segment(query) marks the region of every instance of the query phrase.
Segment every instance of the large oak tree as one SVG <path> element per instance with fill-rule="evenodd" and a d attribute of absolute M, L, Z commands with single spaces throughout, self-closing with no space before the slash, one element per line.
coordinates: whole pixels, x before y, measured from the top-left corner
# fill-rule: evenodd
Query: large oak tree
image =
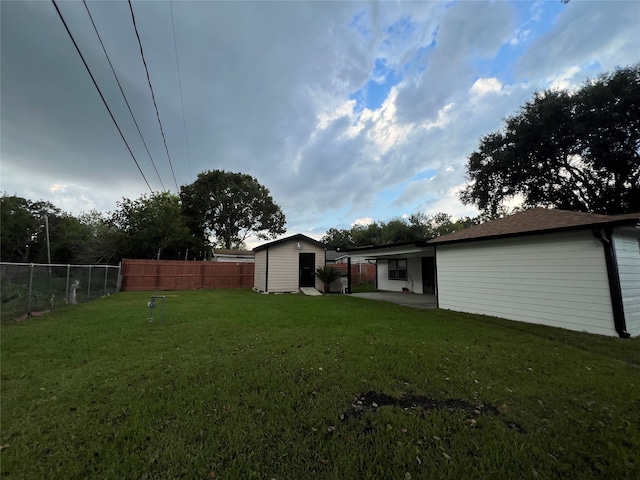
<path fill-rule="evenodd" d="M 467 165 L 468 185 L 461 193 L 463 203 L 475 205 L 486 214 L 493 216 L 512 198 L 522 198 L 524 207 L 552 207 L 570 210 L 608 214 L 630 213 L 640 211 L 640 65 L 614 71 L 586 82 L 576 91 L 548 90 L 536 93 L 515 115 L 506 118 L 503 128 L 482 138 L 478 150 L 471 154 Z"/>
<path fill-rule="evenodd" d="M 182 206 L 187 223 L 193 234 L 204 241 L 213 240 L 212 244 L 225 248 L 241 248 L 248 237 L 254 234 L 258 239 L 268 240 L 286 232 L 285 225 L 285 217 L 279 206 L 273 200 L 268 189 L 262 185 L 251 175 L 215 170 L 200 173 L 194 183 L 181 187 Z"/>

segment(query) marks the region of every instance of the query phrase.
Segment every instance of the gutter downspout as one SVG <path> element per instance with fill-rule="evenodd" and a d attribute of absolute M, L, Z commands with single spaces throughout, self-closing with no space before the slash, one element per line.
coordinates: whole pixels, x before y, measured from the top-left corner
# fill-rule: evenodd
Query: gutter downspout
<path fill-rule="evenodd" d="M 437 258 L 437 246 L 435 245 L 433 246 L 434 250 L 434 273 L 436 300 L 436 308 L 440 308 L 439 305 L 439 294 L 438 279 Z"/>
<path fill-rule="evenodd" d="M 269 249 L 267 246 L 266 251 L 266 257 L 265 276 L 265 288 L 264 292 L 268 294 L 268 285 L 269 265 Z"/>
<path fill-rule="evenodd" d="M 629 338 L 630 336 L 626 329 L 626 321 L 624 312 L 623 301 L 615 250 L 613 245 L 611 228 L 599 230 L 593 230 L 594 237 L 600 241 L 604 247 L 604 254 L 606 262 L 609 287 L 614 320 L 614 327 L 620 338 Z"/>

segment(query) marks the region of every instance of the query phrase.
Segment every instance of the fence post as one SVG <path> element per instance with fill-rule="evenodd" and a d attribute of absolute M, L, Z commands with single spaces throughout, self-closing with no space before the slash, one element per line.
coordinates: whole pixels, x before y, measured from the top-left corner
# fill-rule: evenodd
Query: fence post
<path fill-rule="evenodd" d="M 116 292 L 120 292 L 122 287 L 122 262 L 119 262 L 118 269 L 116 285 Z"/>
<path fill-rule="evenodd" d="M 91 297 L 91 273 L 92 267 L 93 266 L 89 265 L 88 280 L 88 291 L 87 295 L 88 301 Z"/>
<path fill-rule="evenodd" d="M 29 291 L 28 296 L 28 302 L 27 315 L 31 316 L 31 307 L 32 287 L 33 273 L 34 265 L 32 262 L 30 265 Z"/>
<path fill-rule="evenodd" d="M 70 271 L 70 264 L 67 264 L 66 286 L 65 303 L 69 304 L 69 291 Z"/>
<path fill-rule="evenodd" d="M 107 291 L 108 270 L 108 265 L 105 265 L 105 272 L 104 287 L 104 291 L 103 295 L 106 296 L 108 292 Z"/>

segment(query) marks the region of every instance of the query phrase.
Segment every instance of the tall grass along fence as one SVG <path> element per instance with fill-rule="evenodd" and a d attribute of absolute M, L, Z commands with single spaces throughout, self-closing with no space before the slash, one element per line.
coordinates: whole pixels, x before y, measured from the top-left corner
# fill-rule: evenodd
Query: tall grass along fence
<path fill-rule="evenodd" d="M 253 288 L 254 268 L 254 263 L 236 263 L 197 261 L 141 260 L 124 259 L 122 265 L 122 291 L 180 290 L 240 288 Z"/>
<path fill-rule="evenodd" d="M 119 290 L 120 270 L 120 265 L 76 265 L 14 263 L 0 262 L 1 305 L 0 316 L 1 320 L 11 320 L 26 316 L 34 315 L 60 307 L 67 304 L 82 303 L 100 297 L 115 293 Z"/>

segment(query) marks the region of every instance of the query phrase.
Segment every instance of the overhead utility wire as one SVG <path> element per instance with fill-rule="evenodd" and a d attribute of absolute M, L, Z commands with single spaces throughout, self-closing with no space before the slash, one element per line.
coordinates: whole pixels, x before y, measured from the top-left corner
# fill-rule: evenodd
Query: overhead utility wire
<path fill-rule="evenodd" d="M 132 158 L 150 191 L 153 195 L 154 192 L 146 178 L 140 166 L 115 119 L 98 85 L 73 36 L 55 0 L 51 0 L 65 28 L 77 51 L 84 65 L 108 112 L 121 137 L 127 148 Z"/>
<path fill-rule="evenodd" d="M 181 77 L 179 64 L 178 57 L 176 37 L 172 4 L 172 0 L 169 0 L 171 15 L 173 35 L 175 55 L 178 75 L 180 95 L 182 114 L 183 123 L 185 138 L 185 144 L 186 148 L 189 171 L 189 179 L 192 176 L 190 158 L 189 146 L 184 109 L 183 94 L 181 82 Z"/>
<path fill-rule="evenodd" d="M 86 0 L 82 0 L 87 12 L 108 62 L 121 93 L 126 104 L 146 150 L 159 180 L 163 190 L 165 190 L 165 187 L 163 183 L 154 161 L 137 122 L 131 108 L 112 63 L 101 38 L 88 7 Z"/>
<path fill-rule="evenodd" d="M 150 89 L 159 125 L 165 148 L 176 187 L 176 192 L 180 192 L 175 175 L 165 136 L 156 101 L 150 78 L 150 77 L 141 42 L 137 27 L 131 0 L 128 1 L 132 18 L 134 28 L 138 42 L 142 58 L 146 73 L 147 79 Z"/>

